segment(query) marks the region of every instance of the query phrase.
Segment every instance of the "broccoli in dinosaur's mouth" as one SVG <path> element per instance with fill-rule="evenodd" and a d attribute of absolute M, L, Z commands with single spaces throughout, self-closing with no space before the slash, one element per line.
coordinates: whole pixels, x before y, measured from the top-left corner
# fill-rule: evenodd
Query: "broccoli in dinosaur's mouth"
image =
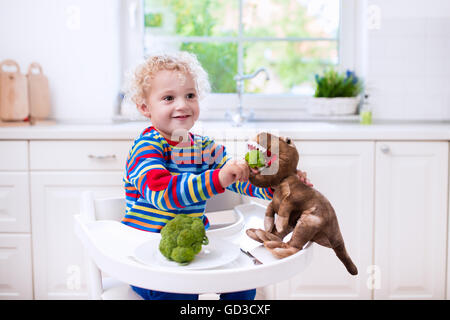
<path fill-rule="evenodd" d="M 251 168 L 257 168 L 264 167 L 265 165 L 265 161 L 264 156 L 262 152 L 258 150 L 252 150 L 248 152 L 247 152 L 245 156 L 245 160 Z"/>
<path fill-rule="evenodd" d="M 277 158 L 276 154 L 272 154 L 270 150 L 268 150 L 254 141 L 249 140 L 247 144 L 249 151 L 246 153 L 245 158 L 246 161 L 251 168 L 258 169 L 260 172 L 264 168 L 268 168 Z"/>

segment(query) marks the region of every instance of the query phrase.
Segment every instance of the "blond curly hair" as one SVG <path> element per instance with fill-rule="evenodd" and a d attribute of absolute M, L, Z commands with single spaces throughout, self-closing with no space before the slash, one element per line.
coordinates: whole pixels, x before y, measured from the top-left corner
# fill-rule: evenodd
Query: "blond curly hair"
<path fill-rule="evenodd" d="M 181 75 L 190 74 L 194 81 L 199 99 L 204 98 L 211 90 L 210 84 L 208 79 L 208 75 L 199 62 L 197 58 L 194 54 L 183 51 L 172 53 L 155 53 L 146 57 L 145 60 L 136 67 L 133 72 L 128 74 L 126 93 L 129 99 L 137 105 L 145 104 L 146 93 L 148 93 L 151 86 L 151 81 L 154 77 L 156 73 L 162 70 L 174 70 L 179 71 Z"/>

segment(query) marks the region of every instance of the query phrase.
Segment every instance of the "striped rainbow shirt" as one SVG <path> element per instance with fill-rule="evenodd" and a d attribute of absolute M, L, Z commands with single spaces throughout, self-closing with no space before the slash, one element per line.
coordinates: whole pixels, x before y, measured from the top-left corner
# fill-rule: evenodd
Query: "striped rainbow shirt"
<path fill-rule="evenodd" d="M 160 232 L 161 228 L 177 214 L 185 214 L 202 219 L 207 229 L 209 225 L 208 219 L 204 214 L 207 199 L 226 191 L 220 184 L 218 176 L 220 169 L 228 160 L 225 147 L 216 143 L 208 137 L 190 133 L 190 142 L 180 147 L 177 142 L 166 139 L 152 126 L 143 131 L 134 142 L 127 159 L 124 178 L 126 198 L 126 213 L 121 222 L 127 225 L 142 230 L 152 232 Z M 237 193 L 268 200 L 272 199 L 274 191 L 270 188 L 260 188 L 252 185 L 249 181 L 243 182 L 238 181 L 225 188 Z"/>

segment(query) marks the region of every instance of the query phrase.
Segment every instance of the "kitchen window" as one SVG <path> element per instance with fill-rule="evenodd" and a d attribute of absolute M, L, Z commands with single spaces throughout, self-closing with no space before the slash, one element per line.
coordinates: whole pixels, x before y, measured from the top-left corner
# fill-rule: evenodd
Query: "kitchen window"
<path fill-rule="evenodd" d="M 358 71 L 358 52 L 356 44 L 358 15 L 361 11 L 357 0 L 192 0 L 188 1 L 176 0 L 149 0 L 137 1 L 127 0 L 128 30 L 134 23 L 134 31 L 130 30 L 124 48 L 124 67 L 130 65 L 132 61 L 140 58 L 153 51 L 168 51 L 185 50 L 195 54 L 209 75 L 213 94 L 201 102 L 202 106 L 201 119 L 223 119 L 226 111 L 232 111 L 238 106 L 237 91 L 237 84 L 234 78 L 237 74 L 251 74 L 262 66 L 268 70 L 270 81 L 262 74 L 243 82 L 244 93 L 243 104 L 244 109 L 253 109 L 255 119 L 293 119 L 293 112 L 299 117 L 305 117 L 305 105 L 314 92 L 314 76 L 330 66 L 336 66 L 342 70 L 350 69 Z"/>

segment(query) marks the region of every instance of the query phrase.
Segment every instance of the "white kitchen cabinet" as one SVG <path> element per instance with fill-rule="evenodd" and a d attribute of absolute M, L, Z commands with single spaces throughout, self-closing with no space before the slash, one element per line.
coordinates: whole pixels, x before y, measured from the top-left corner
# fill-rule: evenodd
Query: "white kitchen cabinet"
<path fill-rule="evenodd" d="M 0 299 L 33 299 L 32 272 L 30 221 L 29 186 L 28 161 L 28 142 L 24 141 L 0 141 L 0 257 Z"/>
<path fill-rule="evenodd" d="M 309 141 L 297 140 L 296 144 L 300 153 L 299 169 L 306 171 L 314 186 L 328 198 L 335 209 L 348 252 L 359 269 L 358 276 L 350 276 L 331 249 L 315 244 L 313 261 L 309 268 L 290 280 L 265 288 L 266 298 L 277 299 L 404 299 L 417 298 L 444 299 L 447 280 L 447 298 L 450 298 L 450 267 L 445 262 L 450 250 L 447 246 L 449 222 L 447 218 L 450 194 L 448 186 L 449 142 L 377 142 L 373 140 L 361 141 Z M 132 141 L 102 141 L 98 140 L 78 141 L 32 141 L 0 141 L 0 269 L 0 299 L 32 299 L 34 277 L 34 299 L 86 299 L 87 295 L 84 252 L 73 232 L 73 215 L 78 213 L 81 191 L 94 190 L 95 196 L 124 196 L 122 179 L 125 160 Z M 231 157 L 241 159 L 246 150 L 245 141 L 228 139 L 225 143 Z M 215 203 L 218 207 L 237 204 L 240 199 L 227 197 L 237 195 L 231 192 Z M 268 204 L 266 200 L 244 197 L 243 201 L 252 200 Z"/>
<path fill-rule="evenodd" d="M 30 141 L 30 176 L 32 216 L 32 233 L 34 285 L 35 299 L 87 299 L 87 292 L 84 253 L 79 239 L 74 235 L 73 216 L 79 213 L 81 193 L 86 190 L 92 190 L 95 196 L 104 197 L 124 196 L 123 183 L 123 172 L 131 141 L 113 141 L 92 140 L 88 141 Z"/>
<path fill-rule="evenodd" d="M 91 171 L 120 170 L 124 170 L 127 156 L 132 145 L 132 141 L 104 141 L 98 140 L 96 141 L 32 141 L 30 144 L 30 170 L 60 171 L 87 170 Z"/>
<path fill-rule="evenodd" d="M 8 233 L 0 233 L 0 299 L 17 299 L 24 300 L 33 299 L 32 273 L 31 244 L 30 234 Z"/>
<path fill-rule="evenodd" d="M 378 142 L 376 146 L 375 223 L 375 263 L 378 279 L 373 282 L 380 284 L 374 291 L 375 299 L 445 299 L 446 261 L 447 223 L 448 169 L 448 156 L 449 148 L 447 142 Z"/>
<path fill-rule="evenodd" d="M 4 172 L 0 171 L 0 232 L 19 232 L 30 233 L 30 215 L 29 192 L 29 178 L 27 172 Z"/>
<path fill-rule="evenodd" d="M 275 299 L 371 299 L 371 291 L 366 285 L 367 277 L 366 270 L 372 263 L 373 182 L 374 160 L 374 142 L 327 142 L 295 141 L 296 145 L 300 155 L 298 168 L 306 172 L 314 187 L 327 197 L 335 210 L 346 247 L 359 272 L 357 276 L 350 275 L 332 249 L 314 243 L 314 256 L 311 264 L 306 270 L 290 280 L 276 285 L 273 290 Z"/>
<path fill-rule="evenodd" d="M 17 232 L 30 233 L 30 219 L 28 163 L 28 143 L 21 141 L 17 141 L 11 142 L 1 141 L 0 147 L 0 232 L 17 233 Z"/>
<path fill-rule="evenodd" d="M 74 233 L 73 216 L 79 214 L 81 193 L 86 190 L 93 190 L 95 197 L 115 197 L 123 195 L 123 187 L 122 178 L 124 173 L 120 171 L 100 172 L 31 172 L 31 201 L 33 210 L 32 229 L 32 235 L 34 270 L 34 281 L 35 299 L 88 299 L 87 291 L 84 252 L 81 243 Z"/>

